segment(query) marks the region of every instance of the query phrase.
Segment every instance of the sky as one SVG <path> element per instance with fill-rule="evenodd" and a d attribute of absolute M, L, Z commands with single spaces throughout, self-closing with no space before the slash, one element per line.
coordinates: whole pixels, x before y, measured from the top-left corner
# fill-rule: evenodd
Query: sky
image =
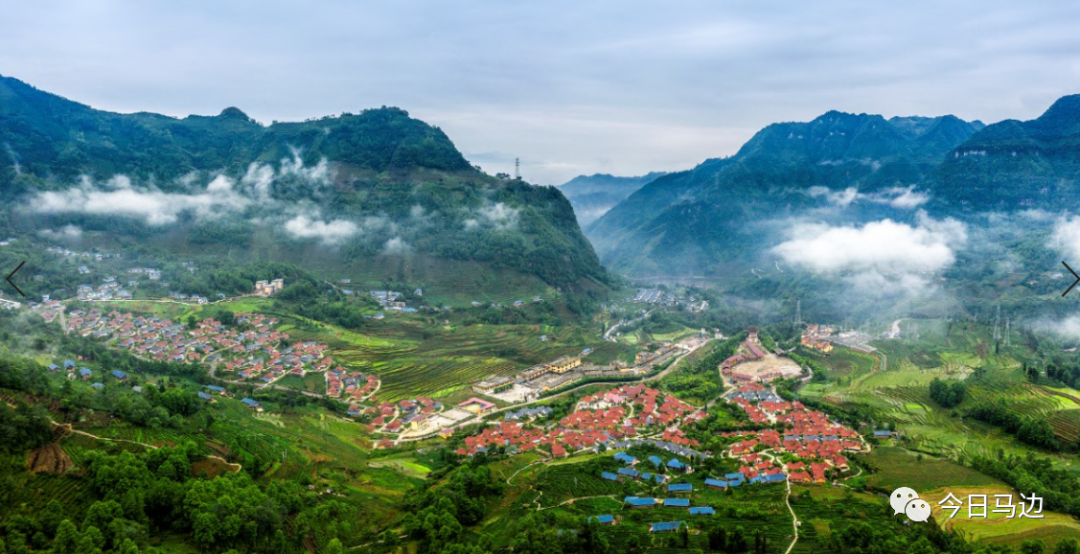
<path fill-rule="evenodd" d="M 520 158 L 522 177 L 537 184 L 560 184 L 579 174 L 633 175 L 690 168 L 706 159 L 731 155 L 760 128 L 777 121 L 807 121 L 831 109 L 891 115 L 952 115 L 989 122 L 1037 117 L 1058 97 L 1080 92 L 1080 2 L 969 1 L 849 2 L 641 2 L 630 0 L 596 2 L 406 1 L 401 2 L 301 1 L 75 1 L 5 2 L 0 8 L 0 73 L 97 108 L 121 112 L 151 111 L 176 116 L 217 113 L 234 105 L 261 122 L 299 120 L 393 104 L 444 130 L 468 159 L 488 172 L 513 172 L 513 158 Z"/>

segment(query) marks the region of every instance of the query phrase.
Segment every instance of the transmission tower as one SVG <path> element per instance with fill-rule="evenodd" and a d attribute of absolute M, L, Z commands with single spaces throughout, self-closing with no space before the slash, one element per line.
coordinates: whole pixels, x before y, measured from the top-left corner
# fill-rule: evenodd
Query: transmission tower
<path fill-rule="evenodd" d="M 519 180 L 520 178 L 520 162 L 519 158 L 515 158 L 515 177 L 514 175 L 515 180 Z"/>
<path fill-rule="evenodd" d="M 1003 342 L 1005 346 L 1010 346 L 1010 318 L 1007 317 L 1005 327 L 1005 333 Z"/>
<path fill-rule="evenodd" d="M 794 322 L 796 326 L 800 326 L 802 322 L 801 317 L 801 299 L 797 299 L 796 309 L 795 314 L 795 318 Z"/>
<path fill-rule="evenodd" d="M 997 306 L 997 310 L 995 319 L 993 336 L 993 340 L 997 341 L 1001 339 L 1000 328 L 1000 304 Z"/>

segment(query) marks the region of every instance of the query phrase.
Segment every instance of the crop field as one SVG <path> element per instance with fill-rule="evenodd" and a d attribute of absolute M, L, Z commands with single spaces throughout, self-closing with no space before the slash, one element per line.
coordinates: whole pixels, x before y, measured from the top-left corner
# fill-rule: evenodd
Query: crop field
<path fill-rule="evenodd" d="M 946 486 L 970 486 L 1001 485 L 1000 481 L 959 464 L 946 460 L 941 460 L 926 456 L 920 461 L 917 454 L 899 447 L 879 446 L 870 454 L 862 457 L 867 463 L 877 468 L 878 473 L 866 477 L 866 483 L 886 493 L 904 485 L 919 491 L 927 491 Z"/>

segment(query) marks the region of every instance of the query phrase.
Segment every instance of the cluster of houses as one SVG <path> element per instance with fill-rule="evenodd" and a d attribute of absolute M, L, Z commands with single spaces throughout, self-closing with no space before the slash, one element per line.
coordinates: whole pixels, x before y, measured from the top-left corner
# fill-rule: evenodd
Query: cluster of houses
<path fill-rule="evenodd" d="M 837 330 L 834 326 L 811 324 L 806 327 L 802 333 L 800 342 L 803 346 L 826 353 L 833 351 L 833 346 L 829 339 Z"/>
<path fill-rule="evenodd" d="M 845 452 L 861 452 L 867 448 L 857 432 L 831 419 L 821 412 L 808 409 L 798 401 L 790 402 L 781 399 L 757 384 L 749 383 L 741 386 L 728 400 L 742 407 L 756 424 L 777 423 L 784 427 L 783 432 L 772 429 L 724 433 L 724 437 L 740 438 L 728 448 L 728 454 L 742 463 L 737 474 L 730 474 L 724 483 L 712 483 L 716 487 L 738 486 L 731 481 L 744 481 L 750 483 L 780 481 L 784 472 L 793 483 L 825 483 L 827 470 L 846 471 L 849 467 Z M 785 453 L 798 460 L 785 464 L 784 468 L 774 466 L 773 462 L 757 453 L 763 450 Z"/>
<path fill-rule="evenodd" d="M 260 280 L 256 281 L 252 295 L 267 297 L 281 291 L 284 287 L 284 280 L 280 278 L 276 279 L 270 280 Z"/>
<path fill-rule="evenodd" d="M 381 384 L 377 376 L 356 371 L 347 371 L 339 366 L 325 372 L 327 396 L 337 398 L 343 395 L 352 401 L 361 401 L 366 399 L 376 392 Z"/>
<path fill-rule="evenodd" d="M 109 258 L 119 258 L 121 254 L 115 253 L 92 253 L 88 251 L 76 252 L 63 247 L 55 246 L 45 248 L 48 253 L 64 257 L 79 257 L 93 259 L 99 261 Z M 13 241 L 15 239 L 8 239 Z"/>
<path fill-rule="evenodd" d="M 412 313 L 417 311 L 416 308 L 408 307 L 406 303 L 402 299 L 404 295 L 400 292 L 384 290 L 372 290 L 368 292 L 382 307 L 388 311 L 394 311 L 406 313 Z M 422 290 L 417 288 L 413 295 L 422 296 Z"/>
<path fill-rule="evenodd" d="M 671 395 L 660 398 L 660 391 L 641 384 L 624 386 L 587 396 L 580 400 L 577 406 L 580 410 L 566 417 L 570 418 L 576 414 L 582 418 L 599 418 L 602 413 L 604 418 L 611 418 L 606 409 L 616 406 L 615 410 L 622 410 L 621 406 L 631 406 L 635 408 L 633 417 L 627 420 L 626 425 L 633 427 L 644 428 L 655 425 L 668 426 L 680 423 L 690 423 L 706 417 L 704 411 L 696 408 Z M 590 414 L 589 409 L 596 410 L 596 414 Z M 625 409 L 620 413 L 625 417 Z"/>
<path fill-rule="evenodd" d="M 694 449 L 698 443 L 684 435 L 678 426 L 704 418 L 703 412 L 671 396 L 661 396 L 660 391 L 641 385 L 621 387 L 586 397 L 580 401 L 575 410 L 546 428 L 528 428 L 522 423 L 550 415 L 550 409 L 527 408 L 508 414 L 501 424 L 485 428 L 480 434 L 465 438 L 465 446 L 457 450 L 458 454 L 468 456 L 502 446 L 512 453 L 543 449 L 556 458 L 566 457 L 574 452 L 587 450 L 598 451 L 602 445 L 617 449 L 629 447 L 640 429 L 663 428 L 663 440 L 649 440 L 650 444 L 685 456 L 704 457 Z"/>
<path fill-rule="evenodd" d="M 421 396 L 411 399 L 405 399 L 395 403 L 385 402 L 376 407 L 362 407 L 356 404 L 349 405 L 349 416 L 375 416 L 367 425 L 367 432 L 399 433 L 408 428 L 416 430 L 430 417 L 442 409 L 443 405 L 430 398 Z"/>

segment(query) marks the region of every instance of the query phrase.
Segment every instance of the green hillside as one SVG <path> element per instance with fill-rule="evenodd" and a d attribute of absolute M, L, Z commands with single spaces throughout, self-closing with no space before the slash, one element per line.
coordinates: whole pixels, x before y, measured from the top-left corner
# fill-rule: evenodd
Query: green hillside
<path fill-rule="evenodd" d="M 405 110 L 386 107 L 295 123 L 259 124 L 234 107 L 216 116 L 191 116 L 181 119 L 150 113 L 121 114 L 105 112 L 38 90 L 15 79 L 0 76 L 0 139 L 7 154 L 0 166 L 0 194 L 6 206 L 0 214 L 0 232 L 35 240 L 48 229 L 75 229 L 77 236 L 58 235 L 60 240 L 78 238 L 80 246 L 143 246 L 163 253 L 196 251 L 227 255 L 241 262 L 271 259 L 299 263 L 312 256 L 324 259 L 320 266 L 335 275 L 344 267 L 392 265 L 381 258 L 399 259 L 415 255 L 444 260 L 476 263 L 533 277 L 541 284 L 584 298 L 604 290 L 608 277 L 578 226 L 571 206 L 557 188 L 493 178 L 470 166 L 443 131 L 410 117 Z M 449 271 L 428 276 L 429 282 L 460 279 Z M 340 268 L 325 260 L 338 259 Z"/>
<path fill-rule="evenodd" d="M 804 214 L 808 210 L 843 202 L 845 194 L 879 195 L 879 203 L 853 205 L 853 213 L 842 216 L 853 220 L 868 216 L 904 216 L 904 212 L 888 204 L 905 187 L 920 183 L 946 153 L 980 129 L 981 123 L 968 123 L 951 116 L 935 118 L 895 118 L 887 120 L 877 115 L 853 114 L 831 111 L 807 123 L 776 123 L 761 130 L 731 158 L 706 161 L 692 170 L 666 175 L 641 188 L 586 229 L 602 261 L 612 270 L 640 276 L 688 277 L 742 270 L 760 254 L 756 250 L 773 246 L 763 239 L 775 238 L 773 221 Z"/>

